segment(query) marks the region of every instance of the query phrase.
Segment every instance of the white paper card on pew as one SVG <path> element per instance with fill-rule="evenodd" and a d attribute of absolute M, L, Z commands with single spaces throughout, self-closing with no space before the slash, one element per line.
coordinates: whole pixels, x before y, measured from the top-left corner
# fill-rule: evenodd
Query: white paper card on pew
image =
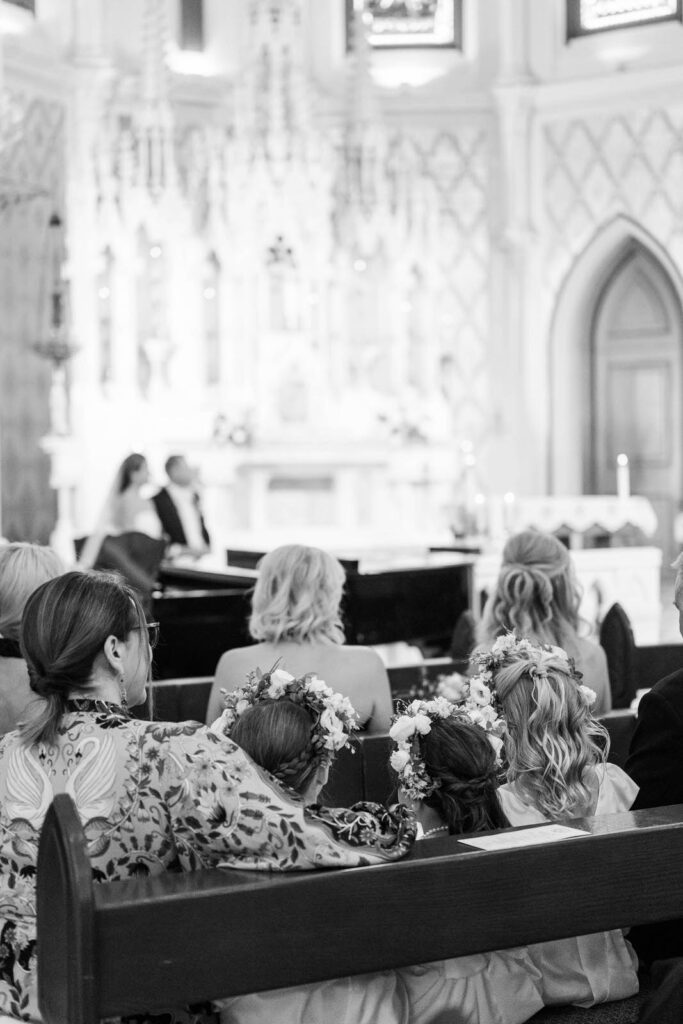
<path fill-rule="evenodd" d="M 469 839 L 459 839 L 461 843 L 474 846 L 484 850 L 501 850 L 541 844 L 561 840 L 585 837 L 591 834 L 587 831 L 557 824 L 549 824 L 510 833 L 505 833 Z"/>

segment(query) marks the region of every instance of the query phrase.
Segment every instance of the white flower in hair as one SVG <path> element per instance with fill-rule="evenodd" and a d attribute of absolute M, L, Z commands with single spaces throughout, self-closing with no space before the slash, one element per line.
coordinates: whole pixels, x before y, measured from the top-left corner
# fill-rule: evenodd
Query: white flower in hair
<path fill-rule="evenodd" d="M 491 691 L 480 678 L 475 676 L 470 680 L 469 691 L 469 697 L 478 706 L 483 707 L 490 704 L 492 697 Z"/>
<path fill-rule="evenodd" d="M 392 768 L 398 773 L 402 772 L 410 762 L 410 755 L 407 751 L 398 749 L 393 751 L 390 757 L 390 763 Z"/>
<path fill-rule="evenodd" d="M 390 735 L 396 746 L 390 758 L 390 764 L 397 773 L 400 787 L 410 799 L 422 800 L 438 788 L 438 783 L 429 777 L 420 752 L 419 738 L 430 733 L 434 721 L 454 717 L 473 722 L 485 730 L 498 757 L 502 744 L 500 737 L 504 731 L 504 724 L 491 705 L 478 705 L 468 697 L 465 702 L 455 703 L 443 696 L 438 696 L 430 701 L 414 700 L 397 716 L 390 729 Z M 487 688 L 483 685 L 477 695 L 482 699 Z"/>
<path fill-rule="evenodd" d="M 406 715 L 402 715 L 393 723 L 389 731 L 390 738 L 397 742 L 402 742 L 412 737 L 415 733 L 415 724 L 413 718 Z M 421 702 L 412 702 L 418 704 Z"/>
<path fill-rule="evenodd" d="M 357 715 L 349 700 L 331 689 L 326 683 L 314 674 L 296 678 L 284 670 L 276 668 L 264 674 L 257 670 L 250 675 L 245 685 L 230 693 L 223 691 L 225 708 L 222 714 L 211 727 L 212 731 L 229 736 L 238 718 L 252 705 L 286 699 L 305 708 L 313 719 L 311 741 L 313 749 L 318 752 L 335 752 L 348 744 L 351 732 L 357 728 Z"/>
<path fill-rule="evenodd" d="M 422 735 L 427 735 L 431 729 L 431 722 L 428 714 L 419 713 L 414 716 L 414 728 L 416 732 Z"/>
<path fill-rule="evenodd" d="M 588 706 L 592 706 L 598 698 L 596 692 L 586 685 L 581 684 L 578 687 L 579 692 L 582 696 Z"/>
<path fill-rule="evenodd" d="M 469 682 L 466 676 L 457 673 L 453 673 L 449 675 L 440 677 L 437 686 L 437 693 L 451 701 L 456 702 L 465 699 L 469 691 Z"/>
<path fill-rule="evenodd" d="M 268 693 L 271 698 L 278 699 L 285 695 L 287 688 L 294 679 L 294 677 L 285 671 L 280 669 L 276 669 L 270 673 L 270 684 L 268 688 Z"/>

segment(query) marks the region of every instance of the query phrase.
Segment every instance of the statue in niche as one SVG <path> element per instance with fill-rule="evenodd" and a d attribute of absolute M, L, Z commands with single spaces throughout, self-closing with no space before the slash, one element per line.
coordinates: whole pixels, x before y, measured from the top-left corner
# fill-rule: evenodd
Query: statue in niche
<path fill-rule="evenodd" d="M 267 262 L 269 277 L 269 311 L 270 329 L 277 332 L 286 331 L 296 331 L 301 329 L 300 290 L 296 263 L 292 249 L 286 245 L 283 235 L 278 235 L 273 245 L 268 249 Z"/>

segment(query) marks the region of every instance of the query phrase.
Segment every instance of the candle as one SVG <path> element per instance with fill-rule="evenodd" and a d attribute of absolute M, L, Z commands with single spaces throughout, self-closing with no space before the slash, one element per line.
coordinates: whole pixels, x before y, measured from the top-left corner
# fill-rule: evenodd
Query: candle
<path fill-rule="evenodd" d="M 630 472 L 628 455 L 621 453 L 617 457 L 617 497 L 621 500 L 626 500 L 630 498 Z"/>
<path fill-rule="evenodd" d="M 515 495 L 511 492 L 506 492 L 503 497 L 504 507 L 503 515 L 505 528 L 508 533 L 512 533 L 514 530 L 515 518 Z"/>
<path fill-rule="evenodd" d="M 486 496 L 480 492 L 475 495 L 475 528 L 477 535 L 481 536 L 481 535 L 485 534 L 487 525 L 486 506 Z"/>
<path fill-rule="evenodd" d="M 470 451 L 465 455 L 464 462 L 464 502 L 467 521 L 468 532 L 472 531 L 474 527 L 475 512 L 476 472 L 476 456 Z"/>

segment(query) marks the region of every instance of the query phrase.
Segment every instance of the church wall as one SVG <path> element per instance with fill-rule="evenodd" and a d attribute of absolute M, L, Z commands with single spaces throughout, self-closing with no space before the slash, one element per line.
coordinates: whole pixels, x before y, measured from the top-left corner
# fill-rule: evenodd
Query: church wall
<path fill-rule="evenodd" d="M 34 343 L 45 340 L 47 325 L 46 292 L 48 285 L 45 259 L 48 221 L 53 211 L 64 212 L 64 142 L 66 107 L 55 79 L 42 61 L 36 63 L 10 49 L 5 58 L 5 80 L 23 129 L 0 152 L 0 176 L 40 192 L 38 196 L 0 208 L 0 437 L 1 533 L 8 538 L 47 542 L 55 522 L 55 496 L 49 484 L 50 460 L 39 444 L 49 427 L 50 368 L 33 349 Z"/>
<path fill-rule="evenodd" d="M 566 284 L 591 242 L 619 218 L 665 254 L 683 278 L 683 107 L 675 102 L 680 90 L 683 25 L 671 24 L 605 33 L 565 44 L 564 0 L 466 0 L 464 51 L 373 52 L 371 97 L 365 96 L 373 197 L 369 215 L 342 222 L 334 209 L 343 188 L 334 177 L 342 159 L 354 71 L 345 50 L 343 0 L 305 0 L 300 84 L 309 106 L 300 110 L 309 179 L 293 173 L 276 193 L 266 166 L 252 174 L 239 164 L 254 58 L 249 49 L 248 4 L 206 0 L 206 51 L 200 56 L 179 54 L 175 44 L 178 4 L 166 4 L 170 39 L 168 93 L 177 143 L 179 188 L 154 205 L 131 185 L 122 204 L 115 194 L 125 147 L 120 127 L 135 113 L 144 45 L 144 4 L 127 0 L 120 6 L 72 0 L 70 16 L 43 27 L 65 52 L 76 37 L 68 162 L 74 332 L 80 349 L 73 364 L 77 465 L 87 467 L 88 489 L 74 480 L 80 529 L 92 518 L 112 464 L 131 447 L 150 451 L 156 471 L 169 448 L 208 445 L 215 417 L 252 404 L 262 416 L 262 437 L 296 441 L 311 428 L 338 441 L 345 429 L 362 437 L 352 400 L 361 388 L 367 423 L 381 414 L 406 434 L 427 436 L 408 452 L 421 473 L 442 473 L 445 490 L 457 488 L 465 444 L 475 446 L 478 489 L 494 494 L 581 491 L 583 433 L 570 422 L 581 418 L 588 370 L 579 357 L 565 358 L 567 348 L 584 351 L 586 324 L 580 319 L 559 338 L 556 317 Z M 269 286 L 263 257 L 279 233 L 308 257 L 299 286 L 312 297 L 302 331 L 279 335 L 268 322 Z M 154 294 L 163 307 L 163 343 L 144 350 L 156 366 L 153 392 L 139 386 L 140 317 L 147 291 L 136 284 L 142 248 L 162 244 L 167 277 Z M 114 254 L 114 286 L 111 290 L 112 374 L 102 381 L 100 280 L 106 254 Z M 215 290 L 220 308 L 220 371 L 208 380 L 204 328 L 211 316 L 205 296 Z M 309 407 L 311 421 L 278 421 L 277 411 L 296 395 Z M 592 283 L 584 282 L 581 301 L 588 310 Z M 438 450 L 444 455 L 430 462 L 419 453 Z"/>

